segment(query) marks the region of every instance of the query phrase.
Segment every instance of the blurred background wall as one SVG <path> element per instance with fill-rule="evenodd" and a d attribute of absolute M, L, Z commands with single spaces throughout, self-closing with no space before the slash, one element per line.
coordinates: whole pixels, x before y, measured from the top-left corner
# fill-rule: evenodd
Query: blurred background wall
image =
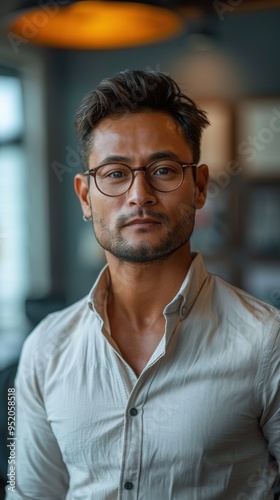
<path fill-rule="evenodd" d="M 32 26 L 20 35 L 14 35 L 7 23 L 15 10 L 29 3 L 14 0 L 1 6 L 0 69 L 0 205 L 0 274 L 1 284 L 0 369 L 18 358 L 23 340 L 43 316 L 72 302 L 87 294 L 104 262 L 104 255 L 95 242 L 90 225 L 83 222 L 80 207 L 73 190 L 73 176 L 81 169 L 72 122 L 74 114 L 83 96 L 102 79 L 127 68 L 162 71 L 174 77 L 185 92 L 208 111 L 212 127 L 205 135 L 202 151 L 202 160 L 209 164 L 212 176 L 209 188 L 209 202 L 197 217 L 197 227 L 193 240 L 193 249 L 202 251 L 210 270 L 280 308 L 280 68 L 279 64 L 280 26 L 280 2 L 228 0 L 224 2 L 173 2 L 172 6 L 183 16 L 184 30 L 178 37 L 162 42 L 134 47 L 86 50 L 51 48 L 34 44 Z M 53 4 L 62 8 L 63 1 L 38 2 L 45 16 Z M 40 30 L 38 18 L 34 18 L 35 30 Z"/>

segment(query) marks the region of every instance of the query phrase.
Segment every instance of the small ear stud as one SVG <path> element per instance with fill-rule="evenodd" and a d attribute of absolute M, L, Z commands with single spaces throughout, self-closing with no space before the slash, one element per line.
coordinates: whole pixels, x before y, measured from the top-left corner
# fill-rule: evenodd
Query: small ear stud
<path fill-rule="evenodd" d="M 83 214 L 83 220 L 86 222 L 92 221 L 92 217 L 88 218 Z"/>

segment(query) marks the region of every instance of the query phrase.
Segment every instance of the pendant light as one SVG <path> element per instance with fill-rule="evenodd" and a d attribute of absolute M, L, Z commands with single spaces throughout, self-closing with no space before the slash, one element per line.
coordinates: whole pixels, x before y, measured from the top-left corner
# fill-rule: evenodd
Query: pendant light
<path fill-rule="evenodd" d="M 16 14 L 11 21 L 8 28 L 8 36 L 19 40 L 23 43 L 32 43 L 50 47 L 54 47 L 66 49 L 117 49 L 138 46 L 160 42 L 179 35 L 184 31 L 184 24 L 180 15 L 171 9 L 156 5 L 144 3 L 130 2 L 82 0 L 68 3 L 62 0 L 52 0 L 52 2 L 39 1 L 38 5 Z"/>

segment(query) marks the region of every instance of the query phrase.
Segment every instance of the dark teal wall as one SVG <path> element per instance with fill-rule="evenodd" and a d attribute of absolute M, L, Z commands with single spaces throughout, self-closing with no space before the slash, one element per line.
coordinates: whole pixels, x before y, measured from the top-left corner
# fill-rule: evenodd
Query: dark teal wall
<path fill-rule="evenodd" d="M 177 62 L 184 65 L 186 75 L 188 70 L 188 57 L 195 55 L 186 35 L 175 41 L 151 47 L 118 51 L 94 52 L 64 51 L 48 51 L 48 142 L 51 216 L 53 288 L 66 291 L 68 303 L 86 294 L 95 279 L 96 269 L 83 265 L 78 255 L 78 242 L 88 229 L 84 228 L 79 205 L 73 190 L 73 177 L 78 170 L 77 159 L 75 155 L 76 145 L 72 119 L 78 105 L 85 93 L 89 91 L 103 78 L 127 68 L 146 68 L 169 72 Z M 280 11 L 259 12 L 254 13 L 234 14 L 226 13 L 224 21 L 220 21 L 218 15 L 213 15 L 208 24 L 215 36 L 212 53 L 221 53 L 235 69 L 236 88 L 232 95 L 233 101 L 241 97 L 280 95 L 280 74 L 279 57 L 280 35 Z M 62 165 L 62 176 L 59 181 L 53 169 L 54 161 Z M 216 93 L 221 96 L 227 95 L 226 89 L 221 86 Z M 63 164 L 68 171 L 63 172 Z"/>

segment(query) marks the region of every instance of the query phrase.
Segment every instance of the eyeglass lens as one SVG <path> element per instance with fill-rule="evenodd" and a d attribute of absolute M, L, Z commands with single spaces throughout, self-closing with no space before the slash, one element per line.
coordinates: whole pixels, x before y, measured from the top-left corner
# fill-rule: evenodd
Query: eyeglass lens
<path fill-rule="evenodd" d="M 132 184 L 135 173 L 128 166 L 120 164 L 113 163 L 101 166 L 97 169 L 95 177 L 98 188 L 105 194 L 114 196 L 124 194 L 129 189 Z M 179 187 L 183 178 L 183 169 L 179 162 L 171 160 L 152 163 L 145 168 L 145 174 L 147 182 L 155 189 L 164 192 L 172 191 Z"/>

